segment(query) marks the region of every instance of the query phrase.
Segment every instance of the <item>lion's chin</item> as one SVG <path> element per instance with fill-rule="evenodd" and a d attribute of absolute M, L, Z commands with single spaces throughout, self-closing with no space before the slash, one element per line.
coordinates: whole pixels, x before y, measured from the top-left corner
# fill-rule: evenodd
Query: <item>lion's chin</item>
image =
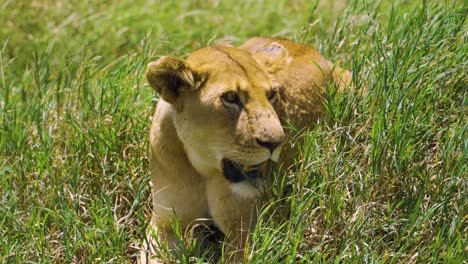
<path fill-rule="evenodd" d="M 250 182 L 246 181 L 244 181 L 237 183 L 232 183 L 230 186 L 232 192 L 243 198 L 252 199 L 261 197 L 263 195 L 261 194 L 265 192 L 265 187 L 262 180 L 258 181 L 257 181 L 255 185 Z"/>

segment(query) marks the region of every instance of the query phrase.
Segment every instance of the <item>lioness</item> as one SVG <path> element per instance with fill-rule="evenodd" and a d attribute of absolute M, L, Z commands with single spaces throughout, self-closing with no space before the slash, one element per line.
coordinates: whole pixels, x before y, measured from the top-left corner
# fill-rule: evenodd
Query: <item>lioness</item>
<path fill-rule="evenodd" d="M 164 56 L 157 61 L 149 63 L 146 74 L 149 84 L 159 93 L 160 97 L 152 122 L 150 134 L 150 152 L 149 156 L 152 176 L 153 209 L 151 227 L 158 235 L 159 240 L 172 248 L 177 244 L 172 225 L 176 217 L 182 229 L 198 219 L 212 219 L 214 223 L 229 239 L 229 251 L 237 252 L 231 260 L 240 260 L 251 221 L 255 219 L 260 202 L 257 198 L 261 191 L 267 189 L 271 181 L 262 176 L 260 166 L 269 160 L 278 160 L 286 136 L 282 124 L 291 124 L 297 128 L 312 127 L 324 112 L 323 99 L 326 86 L 334 81 L 341 90 L 350 82 L 350 73 L 332 65 L 312 48 L 285 39 L 273 38 L 253 38 L 238 48 L 223 46 L 209 46 L 195 51 L 185 60 Z M 146 261 L 143 255 L 142 262 Z"/>

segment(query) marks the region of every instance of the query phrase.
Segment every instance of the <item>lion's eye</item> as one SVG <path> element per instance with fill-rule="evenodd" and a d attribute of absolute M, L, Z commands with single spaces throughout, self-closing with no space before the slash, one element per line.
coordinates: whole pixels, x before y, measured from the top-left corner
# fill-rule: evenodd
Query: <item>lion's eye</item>
<path fill-rule="evenodd" d="M 238 93 L 234 92 L 225 92 L 221 97 L 221 98 L 224 103 L 231 104 L 235 104 L 240 106 L 241 104 L 241 102 Z"/>
<path fill-rule="evenodd" d="M 277 92 L 276 90 L 272 90 L 268 92 L 267 96 L 269 101 L 272 103 L 275 101 L 276 101 L 277 96 Z"/>

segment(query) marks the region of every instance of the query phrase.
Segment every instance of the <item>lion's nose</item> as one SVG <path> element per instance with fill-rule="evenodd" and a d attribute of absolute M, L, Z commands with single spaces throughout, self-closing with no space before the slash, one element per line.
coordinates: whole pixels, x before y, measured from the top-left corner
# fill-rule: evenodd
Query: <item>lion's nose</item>
<path fill-rule="evenodd" d="M 281 144 L 281 141 L 275 141 L 277 142 L 271 141 L 263 141 L 257 138 L 256 140 L 259 145 L 261 146 L 269 149 L 271 153 Z"/>

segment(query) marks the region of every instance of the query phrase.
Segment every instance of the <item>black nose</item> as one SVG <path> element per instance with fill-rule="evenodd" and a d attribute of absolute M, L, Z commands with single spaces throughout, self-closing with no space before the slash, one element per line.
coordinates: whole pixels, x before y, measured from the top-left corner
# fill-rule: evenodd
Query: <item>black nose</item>
<path fill-rule="evenodd" d="M 258 144 L 263 147 L 267 148 L 272 152 L 282 143 L 280 142 L 269 142 L 263 141 L 259 139 L 256 139 Z"/>

